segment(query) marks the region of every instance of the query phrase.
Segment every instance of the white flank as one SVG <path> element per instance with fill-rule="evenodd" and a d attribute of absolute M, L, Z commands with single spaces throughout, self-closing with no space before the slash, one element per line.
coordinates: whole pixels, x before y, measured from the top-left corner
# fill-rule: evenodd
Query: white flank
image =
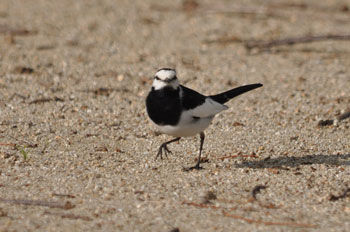
<path fill-rule="evenodd" d="M 167 125 L 165 126 L 163 125 L 161 126 L 154 124 L 160 132 L 171 135 L 177 137 L 184 137 L 193 136 L 205 130 L 210 124 L 216 114 L 224 110 L 228 109 L 228 107 L 224 105 L 220 104 L 209 98 L 207 98 L 205 102 L 201 105 L 193 109 L 182 112 L 178 125 L 174 126 Z M 193 118 L 198 116 L 198 119 Z"/>
<path fill-rule="evenodd" d="M 190 112 L 192 116 L 197 117 L 204 118 L 208 117 L 213 116 L 224 110 L 228 109 L 228 107 L 215 101 L 210 98 L 206 98 L 205 102 L 201 105 L 189 111 Z"/>
<path fill-rule="evenodd" d="M 164 125 L 160 126 L 154 123 L 153 123 L 158 130 L 163 133 L 177 137 L 184 137 L 193 136 L 205 130 L 210 124 L 214 117 L 214 116 L 203 118 L 198 119 L 196 120 L 192 117 L 190 112 L 188 111 L 182 113 L 180 120 L 178 125 L 174 126 L 166 125 L 165 127 Z"/>

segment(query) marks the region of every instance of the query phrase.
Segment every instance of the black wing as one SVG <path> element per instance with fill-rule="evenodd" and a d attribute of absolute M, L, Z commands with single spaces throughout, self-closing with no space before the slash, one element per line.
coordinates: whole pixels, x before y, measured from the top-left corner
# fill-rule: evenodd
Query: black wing
<path fill-rule="evenodd" d="M 198 106 L 202 105 L 207 97 L 193 90 L 181 85 L 182 93 L 182 105 L 185 110 L 188 110 L 193 109 Z"/>

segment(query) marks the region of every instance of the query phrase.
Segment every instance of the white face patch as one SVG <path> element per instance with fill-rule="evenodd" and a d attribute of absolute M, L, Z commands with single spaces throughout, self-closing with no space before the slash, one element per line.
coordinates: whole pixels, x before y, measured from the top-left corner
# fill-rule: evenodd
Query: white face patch
<path fill-rule="evenodd" d="M 177 89 L 179 86 L 179 81 L 176 79 L 174 79 L 170 82 L 169 83 L 161 80 L 154 79 L 152 86 L 153 86 L 155 90 L 158 90 L 168 86 L 168 87 L 172 87 L 173 89 Z"/>
<path fill-rule="evenodd" d="M 175 70 L 167 69 L 160 69 L 155 75 L 154 81 L 152 86 L 153 86 L 155 90 L 158 90 L 168 86 L 173 88 L 176 89 L 179 87 L 179 82 L 176 76 L 176 72 Z"/>
<path fill-rule="evenodd" d="M 173 78 L 176 77 L 176 71 L 171 69 L 162 69 L 158 71 L 155 75 L 157 77 L 161 80 L 165 81 Z"/>

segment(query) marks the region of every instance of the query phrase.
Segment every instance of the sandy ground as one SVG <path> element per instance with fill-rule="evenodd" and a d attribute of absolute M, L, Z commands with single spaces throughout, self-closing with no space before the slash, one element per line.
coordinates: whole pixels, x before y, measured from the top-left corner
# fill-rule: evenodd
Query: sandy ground
<path fill-rule="evenodd" d="M 350 187 L 350 119 L 336 120 L 324 126 L 318 126 L 319 120 L 334 120 L 349 109 L 350 41 L 326 41 L 277 47 L 269 50 L 254 49 L 249 52 L 244 45 L 245 41 L 278 39 L 307 35 L 350 34 L 350 4 L 348 0 L 308 1 L 270 0 L 228 1 L 224 0 L 191 2 L 173 1 L 127 1 L 99 0 L 74 1 L 22 0 L 0 0 L 0 231 L 266 231 L 349 231 L 350 199 L 345 191 Z M 217 116 L 205 135 L 203 171 L 184 172 L 183 168 L 194 164 L 199 145 L 199 137 L 186 138 L 168 147 L 174 152 L 165 160 L 154 160 L 159 145 L 171 137 L 155 133 L 147 118 L 144 101 L 156 70 L 162 67 L 176 67 L 181 83 L 209 95 L 243 84 L 262 82 L 264 87 L 237 98 L 226 104 L 231 108 Z"/>

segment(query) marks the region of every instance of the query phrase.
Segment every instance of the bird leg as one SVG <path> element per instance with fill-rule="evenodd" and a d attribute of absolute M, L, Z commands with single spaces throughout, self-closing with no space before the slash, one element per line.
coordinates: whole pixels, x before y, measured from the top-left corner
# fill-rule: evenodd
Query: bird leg
<path fill-rule="evenodd" d="M 169 141 L 165 142 L 162 144 L 161 145 L 155 159 L 157 159 L 159 156 L 162 160 L 163 159 L 162 154 L 163 156 L 163 150 L 165 155 L 167 158 L 167 153 L 172 153 L 167 147 L 167 145 L 174 142 L 179 141 L 181 137 L 178 137 L 174 139 Z"/>
<path fill-rule="evenodd" d="M 200 147 L 199 156 L 197 162 L 193 167 L 185 168 L 184 167 L 184 171 L 190 171 L 195 169 L 198 170 L 202 169 L 204 168 L 200 167 L 201 159 L 201 155 L 204 141 L 205 137 L 205 136 L 204 132 L 201 132 L 200 135 Z"/>

